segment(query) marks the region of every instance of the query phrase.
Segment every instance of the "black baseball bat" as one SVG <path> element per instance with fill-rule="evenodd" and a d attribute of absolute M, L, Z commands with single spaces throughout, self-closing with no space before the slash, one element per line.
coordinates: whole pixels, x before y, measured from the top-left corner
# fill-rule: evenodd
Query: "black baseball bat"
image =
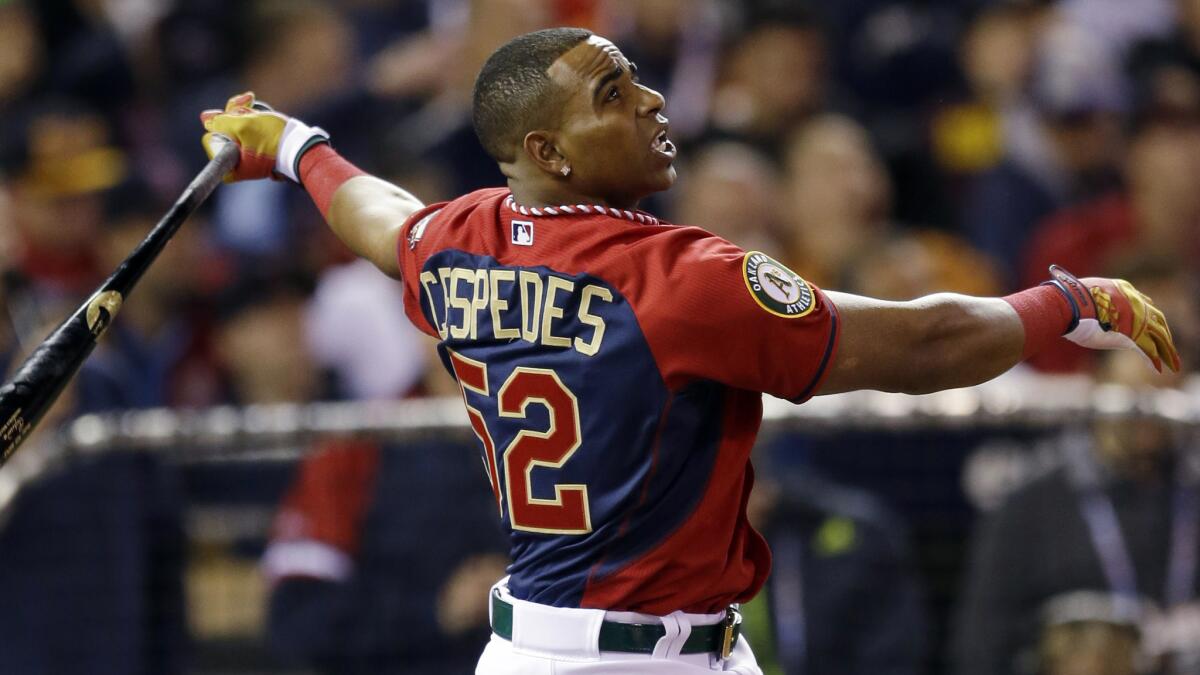
<path fill-rule="evenodd" d="M 127 296 L 182 224 L 207 198 L 238 161 L 238 146 L 233 143 L 225 143 L 146 237 L 116 269 L 85 303 L 50 334 L 23 363 L 11 380 L 0 389 L 0 466 L 5 463 L 32 431 L 92 351 L 97 341 L 111 323 Z"/>

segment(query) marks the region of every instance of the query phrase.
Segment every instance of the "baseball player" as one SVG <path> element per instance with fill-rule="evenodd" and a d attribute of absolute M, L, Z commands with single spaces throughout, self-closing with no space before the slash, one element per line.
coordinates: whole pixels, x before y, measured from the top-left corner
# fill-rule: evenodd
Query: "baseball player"
<path fill-rule="evenodd" d="M 761 416 L 761 392 L 800 402 L 814 395 L 863 389 L 918 393 L 971 385 L 992 378 L 1062 336 L 1089 347 L 1138 349 L 1158 368 L 1180 366 L 1164 317 L 1146 298 L 1124 281 L 1076 277 L 1054 267 L 1047 283 L 1001 299 L 938 294 L 907 302 L 888 302 L 820 290 L 768 255 L 739 248 L 700 229 L 670 225 L 636 208 L 640 199 L 673 185 L 675 155 L 662 95 L 638 82 L 636 67 L 610 41 L 584 30 L 559 28 L 519 36 L 497 50 L 484 65 L 475 85 L 473 111 L 476 133 L 509 182 L 428 207 L 402 189 L 366 174 L 333 151 L 323 131 L 256 104 L 252 93 L 233 97 L 224 110 L 202 113 L 210 154 L 222 135 L 241 145 L 242 159 L 229 180 L 285 177 L 306 189 L 334 231 L 352 249 L 404 284 L 406 313 L 421 330 L 440 340 L 440 354 L 459 383 L 499 514 L 511 534 L 512 565 L 491 593 L 492 638 L 478 665 L 478 673 L 761 673 L 740 630 L 736 605 L 753 598 L 771 569 L 768 545 L 747 523 L 744 507 L 754 479 L 749 457 Z"/>

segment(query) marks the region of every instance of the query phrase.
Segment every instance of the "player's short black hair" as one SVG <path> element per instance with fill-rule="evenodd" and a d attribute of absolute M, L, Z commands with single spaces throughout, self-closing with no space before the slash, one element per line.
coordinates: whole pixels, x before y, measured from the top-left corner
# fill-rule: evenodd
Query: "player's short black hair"
<path fill-rule="evenodd" d="M 588 30 L 576 28 L 552 28 L 529 33 L 516 37 L 496 50 L 486 61 L 476 79 L 473 96 L 473 121 L 476 134 L 487 153 L 498 162 L 514 161 L 514 150 L 526 133 L 550 120 L 548 116 L 556 112 L 548 99 L 554 88 L 546 70 L 560 57 L 593 34 Z"/>

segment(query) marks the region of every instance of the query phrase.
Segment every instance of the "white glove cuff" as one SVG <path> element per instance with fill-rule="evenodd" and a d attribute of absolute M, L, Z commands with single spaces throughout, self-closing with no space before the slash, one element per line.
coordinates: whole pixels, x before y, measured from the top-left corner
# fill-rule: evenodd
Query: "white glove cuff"
<path fill-rule="evenodd" d="M 1148 355 L 1129 337 L 1115 330 L 1105 331 L 1097 319 L 1080 319 L 1078 326 L 1072 331 L 1064 335 L 1065 338 L 1083 347 L 1098 350 L 1131 350 L 1141 354 L 1146 362 L 1153 368 L 1153 364 Z"/>
<path fill-rule="evenodd" d="M 1117 347 L 1100 346 L 1109 344 L 1116 338 L 1128 338 L 1119 333 L 1105 331 L 1096 318 L 1080 319 L 1075 328 L 1062 337 L 1082 346 L 1095 349 L 1102 349 L 1121 348 Z"/>
<path fill-rule="evenodd" d="M 299 183 L 298 168 L 299 159 L 303 152 L 319 142 L 328 142 L 329 134 L 319 127 L 311 127 L 294 118 L 289 118 L 286 124 L 281 137 L 275 167 L 275 172 L 286 177 L 294 182 Z"/>

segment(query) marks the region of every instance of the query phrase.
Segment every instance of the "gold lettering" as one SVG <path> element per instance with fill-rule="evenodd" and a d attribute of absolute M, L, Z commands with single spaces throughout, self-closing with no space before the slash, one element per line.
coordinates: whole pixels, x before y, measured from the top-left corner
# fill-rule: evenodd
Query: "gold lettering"
<path fill-rule="evenodd" d="M 447 328 L 446 323 L 438 319 L 435 301 L 431 285 L 438 283 L 436 275 L 432 272 L 428 271 L 423 271 L 420 276 L 420 281 L 423 288 L 429 301 L 430 312 L 434 320 L 434 326 L 438 333 L 441 339 L 447 339 Z"/>
<path fill-rule="evenodd" d="M 568 293 L 572 292 L 574 288 L 574 282 L 555 276 L 550 276 L 547 283 L 546 302 L 542 315 L 542 345 L 556 347 L 571 347 L 571 342 L 570 338 L 552 335 L 552 320 L 563 317 L 563 310 L 554 304 L 556 292 L 562 290 Z"/>
<path fill-rule="evenodd" d="M 21 414 L 24 409 L 17 409 L 4 424 L 0 429 L 0 440 L 9 441 L 23 437 L 31 427 L 25 421 Z"/>
<path fill-rule="evenodd" d="M 479 321 L 479 312 L 486 310 L 489 297 L 488 270 L 484 269 L 479 269 L 474 271 L 474 291 L 471 304 L 471 327 L 470 336 L 472 340 L 477 339 L 477 332 Z"/>
<path fill-rule="evenodd" d="M 540 312 L 542 303 L 543 283 L 541 278 L 537 273 L 523 270 L 519 273 L 521 304 L 521 331 L 523 340 L 536 344 L 538 337 Z"/>
<path fill-rule="evenodd" d="M 583 323 L 591 326 L 595 329 L 591 341 L 586 343 L 579 337 L 574 338 L 574 347 L 580 353 L 587 356 L 594 356 L 599 350 L 605 333 L 606 325 L 604 321 L 600 316 L 590 313 L 590 304 L 594 297 L 610 303 L 614 300 L 612 294 L 607 288 L 595 285 L 587 285 L 582 292 L 579 313 L 579 320 Z"/>
<path fill-rule="evenodd" d="M 462 311 L 463 317 L 461 326 L 449 325 L 450 336 L 455 339 L 461 339 L 466 338 L 473 333 L 472 301 L 474 297 L 474 283 L 475 275 L 474 270 L 463 268 L 453 268 L 450 274 L 450 281 L 448 294 L 451 307 Z M 463 296 L 458 295 L 460 283 L 472 284 L 472 289 L 469 295 Z"/>
<path fill-rule="evenodd" d="M 502 298 L 499 286 L 500 282 L 514 282 L 516 277 L 514 270 L 496 269 L 490 271 L 490 277 L 491 313 L 494 337 L 498 340 L 506 339 L 511 340 L 519 339 L 522 335 L 518 328 L 503 328 L 501 313 L 508 310 L 508 301 Z"/>
<path fill-rule="evenodd" d="M 453 290 L 450 283 L 450 276 L 453 268 L 446 267 L 438 268 L 439 279 L 442 286 L 443 302 L 443 321 L 446 328 L 446 336 L 449 336 L 450 308 L 450 297 Z"/>
<path fill-rule="evenodd" d="M 21 444 L 33 429 L 32 424 L 27 422 L 22 416 L 23 409 L 17 409 L 3 425 L 0 429 L 0 440 L 8 443 L 0 457 L 0 461 L 6 460 Z"/>

